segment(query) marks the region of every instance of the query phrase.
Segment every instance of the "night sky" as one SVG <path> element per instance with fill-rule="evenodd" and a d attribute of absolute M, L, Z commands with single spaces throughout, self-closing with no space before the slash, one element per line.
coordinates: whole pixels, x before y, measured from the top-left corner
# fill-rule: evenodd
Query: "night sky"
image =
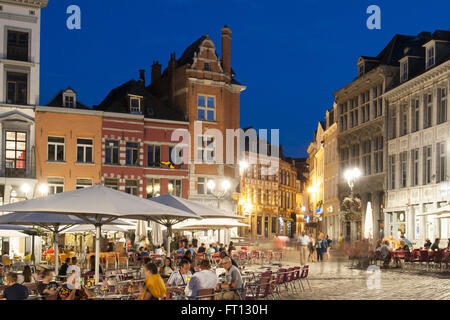
<path fill-rule="evenodd" d="M 100 103 L 110 90 L 131 79 L 138 79 L 138 69 L 146 69 L 149 82 L 151 62 L 158 59 L 165 69 L 172 51 L 178 59 L 186 47 L 208 32 L 221 55 L 221 28 L 226 24 L 232 29 L 232 65 L 238 80 L 248 88 L 241 95 L 241 127 L 280 129 L 280 140 L 286 155 L 294 157 L 307 157 L 306 150 L 319 121 L 324 119 L 325 113 L 333 104 L 333 93 L 356 77 L 356 61 L 360 55 L 376 56 L 396 33 L 412 35 L 425 31 L 450 28 L 450 1 L 425 1 L 421 0 L 399 1 L 367 1 L 363 0 L 329 1 L 217 0 L 50 0 L 48 7 L 42 10 L 41 55 L 41 91 L 40 104 L 45 105 L 60 90 L 70 86 L 76 90 L 80 101 L 90 106 Z M 73 3 L 81 7 L 81 30 L 68 30 L 66 8 Z M 381 30 L 368 30 L 366 8 L 373 3 L 381 8 Z"/>

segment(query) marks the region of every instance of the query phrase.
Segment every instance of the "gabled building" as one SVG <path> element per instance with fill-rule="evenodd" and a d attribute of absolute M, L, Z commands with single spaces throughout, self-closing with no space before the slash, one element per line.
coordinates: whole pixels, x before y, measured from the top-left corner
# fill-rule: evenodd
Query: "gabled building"
<path fill-rule="evenodd" d="M 450 159 L 448 155 L 450 139 L 450 124 L 448 95 L 450 87 L 450 31 L 438 30 L 433 33 L 423 33 L 416 38 L 421 40 L 410 44 L 397 58 L 400 65 L 400 71 L 394 79 L 392 88 L 384 94 L 388 109 L 388 157 L 387 198 L 384 216 L 386 236 L 392 235 L 395 239 L 403 235 L 418 246 L 422 246 L 426 238 L 437 238 L 446 239 L 450 237 L 450 225 L 447 219 L 430 214 L 434 210 L 448 204 L 450 192 L 449 171 Z"/>
<path fill-rule="evenodd" d="M 168 192 L 177 196 L 187 198 L 189 189 L 188 178 L 188 163 L 178 164 L 172 158 L 172 150 L 179 141 L 172 141 L 172 132 L 178 129 L 188 130 L 188 122 L 184 121 L 184 114 L 180 111 L 169 107 L 152 94 L 145 85 L 145 72 L 141 69 L 139 80 L 131 80 L 112 90 L 100 105 L 94 107 L 94 109 L 102 112 L 101 136 L 102 146 L 102 159 L 101 180 L 106 186 L 142 197 L 147 198 L 155 197 Z"/>
<path fill-rule="evenodd" d="M 368 204 L 372 205 L 374 238 L 379 238 L 382 234 L 384 223 L 382 209 L 385 204 L 385 196 L 384 192 L 386 185 L 385 174 L 387 165 L 385 161 L 387 129 L 386 125 L 387 115 L 384 100 L 384 93 L 392 87 L 400 72 L 400 60 L 404 55 L 405 50 L 418 45 L 422 45 L 429 40 L 429 36 L 426 32 L 415 36 L 395 35 L 386 47 L 375 57 L 360 56 L 357 62 L 357 77 L 348 84 L 334 93 L 336 104 L 337 102 L 338 139 L 340 162 L 340 172 L 344 173 L 346 169 L 358 167 L 363 175 L 355 182 L 354 194 L 361 198 L 362 208 L 362 219 L 358 221 L 345 221 L 341 227 L 344 237 L 352 239 L 361 238 L 363 233 L 362 227 Z M 339 185 L 339 195 L 340 201 L 350 194 L 350 190 L 344 178 L 344 174 L 340 174 Z"/>
<path fill-rule="evenodd" d="M 231 184 L 231 194 L 239 184 L 239 173 L 236 148 L 233 165 L 225 162 L 226 144 L 225 135 L 227 129 L 235 130 L 240 128 L 240 93 L 247 88 L 235 80 L 235 74 L 231 66 L 231 30 L 225 26 L 222 30 L 222 53 L 221 58 L 216 52 L 216 46 L 207 33 L 188 46 L 178 60 L 172 52 L 167 68 L 161 73 L 161 66 L 157 61 L 153 64 L 152 69 L 150 91 L 173 110 L 182 110 L 187 120 L 191 140 L 189 166 L 189 198 L 217 207 L 217 199 L 207 189 L 205 185 L 208 180 L 214 180 L 217 187 L 221 185 L 221 181 L 228 180 Z M 236 210 L 232 203 L 231 196 L 220 201 L 221 208 L 230 212 Z M 195 123 L 202 126 L 200 131 L 195 131 Z M 223 136 L 223 148 L 219 141 Z M 215 133 L 205 131 L 216 129 Z M 219 159 L 222 153 L 224 158 Z"/>

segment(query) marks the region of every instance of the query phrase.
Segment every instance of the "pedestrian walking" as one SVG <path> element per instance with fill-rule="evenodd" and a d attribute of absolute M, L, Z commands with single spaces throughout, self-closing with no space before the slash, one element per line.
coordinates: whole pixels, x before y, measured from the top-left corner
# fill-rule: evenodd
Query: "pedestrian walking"
<path fill-rule="evenodd" d="M 328 238 L 330 237 L 327 235 L 326 234 L 326 239 L 325 239 L 327 243 L 326 251 L 327 255 L 327 260 L 331 259 L 330 258 L 330 253 L 332 240 Z"/>
<path fill-rule="evenodd" d="M 317 262 L 323 261 L 323 254 L 325 251 L 326 250 L 325 245 L 324 239 L 318 238 L 320 239 L 317 239 L 315 247 L 316 248 L 317 256 Z"/>
<path fill-rule="evenodd" d="M 312 261 L 310 262 L 315 262 L 316 260 L 316 251 L 315 247 L 316 243 L 315 239 L 313 235 L 310 235 L 309 247 L 309 251 L 308 260 Z"/>
<path fill-rule="evenodd" d="M 307 257 L 308 251 L 309 250 L 308 246 L 310 242 L 310 238 L 308 237 L 304 231 L 303 231 L 299 237 L 297 242 L 299 246 L 300 254 L 300 265 L 305 265 L 307 261 Z"/>

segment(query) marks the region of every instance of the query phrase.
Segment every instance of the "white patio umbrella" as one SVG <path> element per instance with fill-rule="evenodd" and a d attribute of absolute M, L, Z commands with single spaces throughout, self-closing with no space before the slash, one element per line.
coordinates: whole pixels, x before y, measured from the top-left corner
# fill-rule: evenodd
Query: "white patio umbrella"
<path fill-rule="evenodd" d="M 250 225 L 239 222 L 234 219 L 224 218 L 208 218 L 198 221 L 192 219 L 188 219 L 182 222 L 175 224 L 171 229 L 178 230 L 211 230 L 215 229 L 220 228 L 226 229 L 236 227 L 248 227 Z"/>
<path fill-rule="evenodd" d="M 138 220 L 136 226 L 135 240 L 135 244 L 138 244 L 142 238 L 143 236 L 147 237 L 147 234 L 146 221 Z"/>
<path fill-rule="evenodd" d="M 0 230 L 0 237 L 6 237 L 4 238 L 13 237 L 28 237 L 29 235 L 23 233 L 15 230 Z"/>
<path fill-rule="evenodd" d="M 67 229 L 61 233 L 95 233 L 96 229 L 94 225 L 88 224 L 84 224 L 86 225 L 77 225 Z M 103 225 L 101 229 L 102 232 L 127 232 L 127 227 L 125 224 L 124 226 L 120 225 Z"/>
<path fill-rule="evenodd" d="M 72 214 L 96 226 L 95 282 L 98 284 L 99 276 L 100 232 L 102 224 L 107 224 L 119 218 L 146 220 L 152 220 L 169 227 L 188 218 L 194 218 L 201 219 L 201 217 L 191 212 L 187 211 L 181 210 L 118 191 L 106 187 L 102 185 L 97 185 L 92 187 L 75 190 L 9 204 L 0 207 L 0 211 L 9 212 L 40 212 L 58 214 Z"/>
<path fill-rule="evenodd" d="M 155 246 L 159 246 L 162 245 L 163 242 L 162 229 L 160 224 L 154 222 L 150 222 L 152 230 L 152 242 Z"/>
<path fill-rule="evenodd" d="M 370 200 L 367 204 L 366 214 L 365 218 L 364 227 L 364 238 L 368 239 L 372 239 L 373 237 L 373 217 L 371 204 Z"/>

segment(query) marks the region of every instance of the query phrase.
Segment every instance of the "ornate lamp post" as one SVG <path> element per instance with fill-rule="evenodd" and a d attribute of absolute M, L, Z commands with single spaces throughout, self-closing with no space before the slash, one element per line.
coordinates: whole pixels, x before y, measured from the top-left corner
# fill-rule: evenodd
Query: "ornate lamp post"
<path fill-rule="evenodd" d="M 350 188 L 350 197 L 353 198 L 353 190 L 355 181 L 361 176 L 361 173 L 359 169 L 357 168 L 352 168 L 354 169 L 349 169 L 344 173 L 344 177 L 345 177 Z"/>

